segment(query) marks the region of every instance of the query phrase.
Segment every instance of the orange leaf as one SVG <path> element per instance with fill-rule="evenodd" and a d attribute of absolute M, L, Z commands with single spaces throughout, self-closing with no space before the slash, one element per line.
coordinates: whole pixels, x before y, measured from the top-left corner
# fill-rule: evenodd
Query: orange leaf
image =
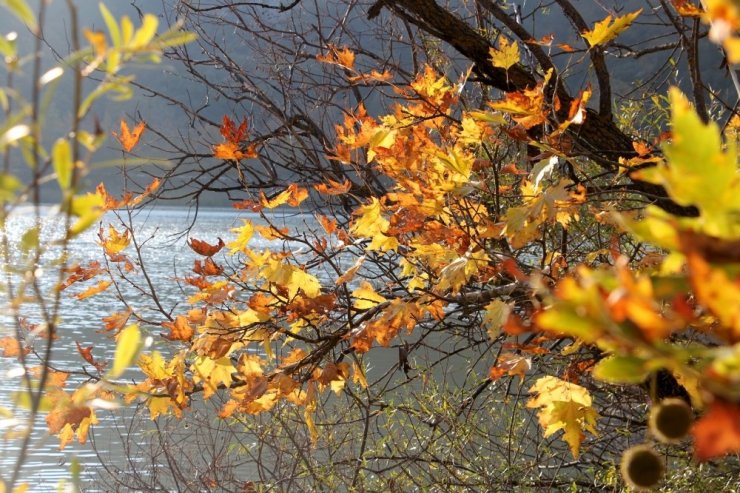
<path fill-rule="evenodd" d="M 22 350 L 25 356 L 30 352 L 30 347 L 23 347 L 15 337 L 9 336 L 7 337 L 0 338 L 0 348 L 3 351 L 2 356 L 7 357 L 15 357 L 19 356 Z"/>
<path fill-rule="evenodd" d="M 327 195 L 342 195 L 347 193 L 351 188 L 352 183 L 348 179 L 341 183 L 329 179 L 328 184 L 318 184 L 313 187 L 320 193 Z"/>
<path fill-rule="evenodd" d="M 90 417 L 91 413 L 91 409 L 86 406 L 74 407 L 57 408 L 53 410 L 46 416 L 46 420 L 49 431 L 52 434 L 57 434 L 68 424 L 70 424 L 73 430 L 77 430 L 83 419 Z"/>
<path fill-rule="evenodd" d="M 172 340 L 189 341 L 194 336 L 194 330 L 188 322 L 187 318 L 181 315 L 176 316 L 175 323 L 167 321 L 161 323 L 162 326 L 170 330 L 170 334 L 162 334 L 167 339 Z"/>
<path fill-rule="evenodd" d="M 67 269 L 66 272 L 71 272 L 70 276 L 60 285 L 59 290 L 64 290 L 72 284 L 78 282 L 88 280 L 106 271 L 101 268 L 99 261 L 92 261 L 85 267 L 81 266 L 77 266 Z"/>
<path fill-rule="evenodd" d="M 333 233 L 337 230 L 337 223 L 336 219 L 331 219 L 326 216 L 322 215 L 318 215 L 317 218 L 319 222 L 327 234 L 331 235 Z"/>
<path fill-rule="evenodd" d="M 100 281 L 97 285 L 93 286 L 82 292 L 75 295 L 76 299 L 82 300 L 88 298 L 106 290 L 111 284 L 111 281 L 107 281 Z"/>
<path fill-rule="evenodd" d="M 208 276 L 220 275 L 223 271 L 223 267 L 213 261 L 211 257 L 206 258 L 204 265 L 203 263 L 202 265 L 200 260 L 195 260 L 193 270 L 197 274 Z"/>
<path fill-rule="evenodd" d="M 677 12 L 682 16 L 687 17 L 700 17 L 702 14 L 702 10 L 695 5 L 691 3 L 687 0 L 672 0 L 672 3 Z"/>
<path fill-rule="evenodd" d="M 130 317 L 132 313 L 131 309 L 126 310 L 128 311 L 114 313 L 111 315 L 103 318 L 104 328 L 105 331 L 113 331 L 117 333 L 123 328 Z"/>
<path fill-rule="evenodd" d="M 222 125 L 220 128 L 220 132 L 225 142 L 213 146 L 214 157 L 229 160 L 237 160 L 251 158 L 258 156 L 254 145 L 250 145 L 243 151 L 241 143 L 247 139 L 247 132 L 248 128 L 246 119 L 243 119 L 238 128 L 228 116 L 224 116 Z"/>
<path fill-rule="evenodd" d="M 345 48 L 340 51 L 335 45 L 329 44 L 328 47 L 330 53 L 326 55 L 319 54 L 316 58 L 319 61 L 340 66 L 352 70 L 354 65 L 355 55 L 349 48 Z"/>
<path fill-rule="evenodd" d="M 103 364 L 97 361 L 93 358 L 92 353 L 93 345 L 86 348 L 82 347 L 79 342 L 76 341 L 76 345 L 79 353 L 83 358 L 87 362 L 95 367 L 96 369 L 101 370 L 104 366 Z"/>
<path fill-rule="evenodd" d="M 248 128 L 246 118 L 244 118 L 238 128 L 234 126 L 234 123 L 226 114 L 223 118 L 223 122 L 220 128 L 220 133 L 227 142 L 232 142 L 237 143 L 246 139 L 247 135 L 247 130 Z"/>
<path fill-rule="evenodd" d="M 137 145 L 146 125 L 143 121 L 139 122 L 131 132 L 125 120 L 121 119 L 120 124 L 120 135 L 113 131 L 112 134 L 121 144 L 125 152 L 129 152 Z"/>
<path fill-rule="evenodd" d="M 204 241 L 191 238 L 188 243 L 192 250 L 198 254 L 203 256 L 210 257 L 214 255 L 220 251 L 225 245 L 224 241 L 220 238 L 218 238 L 218 242 L 216 245 L 212 245 Z"/>
<path fill-rule="evenodd" d="M 692 429 L 692 434 L 694 438 L 696 458 L 700 461 L 705 461 L 728 454 L 740 452 L 740 404 L 716 400 L 705 415 L 695 423 Z"/>

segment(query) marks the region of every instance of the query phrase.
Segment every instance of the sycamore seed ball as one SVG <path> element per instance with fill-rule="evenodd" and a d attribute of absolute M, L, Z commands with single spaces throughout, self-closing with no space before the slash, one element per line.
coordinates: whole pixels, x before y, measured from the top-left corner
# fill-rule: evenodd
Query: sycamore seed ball
<path fill-rule="evenodd" d="M 649 445 L 643 444 L 627 449 L 623 454 L 620 467 L 622 476 L 625 482 L 632 488 L 637 491 L 645 491 L 655 486 L 662 479 L 664 472 L 664 468 L 662 458 Z"/>
<path fill-rule="evenodd" d="M 673 443 L 679 440 L 688 434 L 693 420 L 693 414 L 691 408 L 684 400 L 676 398 L 664 399 L 660 404 L 651 408 L 649 423 L 650 430 L 657 439 L 665 443 Z"/>

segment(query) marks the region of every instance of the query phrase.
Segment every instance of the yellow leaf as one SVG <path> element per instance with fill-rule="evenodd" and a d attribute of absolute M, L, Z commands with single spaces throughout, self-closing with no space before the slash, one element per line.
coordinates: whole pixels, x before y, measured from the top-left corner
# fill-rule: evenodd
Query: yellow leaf
<path fill-rule="evenodd" d="M 500 300 L 494 300 L 485 307 L 485 312 L 483 316 L 483 325 L 491 339 L 494 340 L 498 337 L 504 324 L 508 318 L 511 310 L 510 305 Z"/>
<path fill-rule="evenodd" d="M 84 231 L 102 216 L 105 211 L 105 197 L 99 190 L 95 193 L 89 193 L 83 196 L 75 196 L 72 201 L 71 213 L 79 218 L 70 229 L 70 237 L 75 236 Z"/>
<path fill-rule="evenodd" d="M 171 398 L 167 397 L 152 397 L 148 399 L 147 405 L 149 409 L 150 413 L 150 419 L 154 420 L 160 415 L 168 415 L 168 410 L 172 402 Z"/>
<path fill-rule="evenodd" d="M 198 383 L 203 382 L 204 399 L 207 399 L 214 395 L 220 384 L 227 388 L 232 384 L 232 373 L 236 372 L 236 368 L 232 365 L 230 356 L 226 355 L 218 359 L 214 360 L 206 356 L 200 356 L 196 358 L 191 366 L 191 370 L 193 374 L 193 382 Z"/>
<path fill-rule="evenodd" d="M 109 235 L 107 239 L 103 237 L 103 232 L 102 227 L 98 236 L 101 238 L 101 243 L 106 253 L 110 256 L 117 254 L 124 250 L 130 242 L 129 230 L 125 230 L 122 234 L 118 232 L 113 225 L 109 225 Z"/>
<path fill-rule="evenodd" d="M 538 394 L 527 402 L 527 407 L 539 409 L 538 415 L 540 424 L 545 430 L 544 435 L 545 439 L 560 430 L 564 430 L 564 439 L 568 444 L 574 457 L 578 457 L 580 445 L 584 438 L 584 429 L 594 435 L 598 434 L 595 427 L 598 415 L 592 407 L 592 400 L 588 390 L 580 386 L 552 376 L 546 376 L 538 379 L 528 392 Z"/>
<path fill-rule="evenodd" d="M 493 48 L 493 47 L 489 49 L 489 55 L 494 66 L 507 69 L 516 64 L 520 61 L 520 55 L 519 48 L 516 41 L 511 42 L 506 38 L 502 36 L 499 42 L 499 49 Z"/>
<path fill-rule="evenodd" d="M 376 293 L 372 285 L 368 281 L 363 281 L 360 287 L 356 289 L 352 292 L 352 296 L 356 299 L 354 303 L 354 307 L 360 310 L 368 309 L 378 304 L 386 301 L 386 298 L 381 295 Z"/>
<path fill-rule="evenodd" d="M 254 230 L 254 228 L 251 222 L 247 220 L 242 220 L 243 224 L 241 227 L 233 228 L 230 231 L 238 235 L 234 241 L 227 243 L 227 245 L 230 249 L 230 254 L 235 254 L 239 252 L 246 252 L 248 243 L 252 237 Z"/>
<path fill-rule="evenodd" d="M 284 263 L 277 259 L 268 260 L 260 273 L 266 280 L 274 283 L 287 289 L 289 298 L 294 298 L 300 290 L 307 296 L 312 298 L 321 294 L 321 284 L 317 278 L 296 266 Z"/>
<path fill-rule="evenodd" d="M 335 281 L 335 284 L 338 285 L 346 283 L 351 281 L 366 259 L 366 255 L 362 255 L 364 256 L 359 257 L 353 266 L 351 267 Z"/>
<path fill-rule="evenodd" d="M 612 40 L 629 27 L 634 20 L 641 14 L 642 8 L 636 11 L 616 18 L 612 21 L 612 16 L 608 16 L 600 22 L 596 23 L 593 30 L 582 33 L 582 35 L 588 42 L 591 47 L 598 45 L 603 45 Z"/>
<path fill-rule="evenodd" d="M 381 205 L 377 198 L 373 197 L 370 203 L 359 207 L 354 214 L 358 216 L 350 229 L 353 234 L 364 237 L 372 237 L 377 234 L 386 232 L 389 226 L 389 221 L 382 217 L 381 212 Z"/>
<path fill-rule="evenodd" d="M 140 344 L 141 338 L 138 324 L 132 324 L 121 331 L 118 337 L 114 358 L 113 365 L 107 376 L 113 379 L 122 375 L 136 357 L 140 348 Z"/>

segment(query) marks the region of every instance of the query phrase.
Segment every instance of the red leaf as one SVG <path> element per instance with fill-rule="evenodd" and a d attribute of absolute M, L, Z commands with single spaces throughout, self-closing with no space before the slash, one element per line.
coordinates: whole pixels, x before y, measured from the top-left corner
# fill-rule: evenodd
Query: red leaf
<path fill-rule="evenodd" d="M 732 453 L 740 453 L 740 404 L 732 403 L 720 400 L 716 400 L 705 415 L 694 424 L 691 432 L 694 437 L 696 458 L 700 461 L 704 461 Z"/>
<path fill-rule="evenodd" d="M 192 250 L 199 254 L 207 257 L 211 257 L 220 251 L 225 245 L 224 241 L 220 238 L 218 238 L 218 244 L 212 245 L 204 241 L 191 238 L 188 243 Z"/>
<path fill-rule="evenodd" d="M 100 371 L 105 365 L 97 361 L 93 358 L 92 353 L 93 345 L 86 348 L 82 347 L 79 342 L 75 341 L 78 351 L 85 361 L 92 365 Z"/>

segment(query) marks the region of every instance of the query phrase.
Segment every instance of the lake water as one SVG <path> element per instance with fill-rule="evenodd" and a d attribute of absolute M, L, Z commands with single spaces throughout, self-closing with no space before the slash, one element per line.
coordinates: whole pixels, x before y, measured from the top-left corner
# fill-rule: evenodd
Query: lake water
<path fill-rule="evenodd" d="M 264 223 L 258 215 L 227 209 L 200 209 L 197 213 L 187 208 L 160 208 L 137 212 L 133 219 L 138 241 L 144 243 L 142 258 L 148 274 L 156 287 L 159 301 L 166 310 L 172 310 L 187 297 L 174 278 L 188 274 L 197 255 L 186 244 L 188 236 L 216 244 L 218 236 L 227 241 L 234 236 L 228 230 L 242 224 L 240 219 L 248 219 L 256 224 Z M 120 427 L 130 421 L 134 412 L 130 408 L 117 411 L 97 410 L 99 424 L 95 426 L 91 434 L 95 447 L 73 443 L 60 452 L 58 438 L 48 435 L 43 414 L 34 428 L 32 446 L 21 477 L 31 485 L 31 491 L 53 491 L 61 479 L 70 478 L 69 467 L 70 459 L 75 455 L 83 467 L 83 478 L 92 480 L 99 471 L 99 453 L 107 460 L 123 459 L 132 453 L 132 434 L 155 430 L 155 426 L 146 419 L 135 419 L 134 430 Z M 53 364 L 58 370 L 81 371 L 83 363 L 75 344 L 85 347 L 93 346 L 93 357 L 111 362 L 115 345 L 108 336 L 99 332 L 102 327 L 101 317 L 123 308 L 113 297 L 112 290 L 81 301 L 71 298 L 72 294 L 89 287 L 91 283 L 70 287 L 65 294 L 58 340 L 54 343 Z M 83 264 L 93 260 L 104 260 L 98 241 L 98 228 L 94 227 L 73 241 L 73 261 Z M 13 409 L 12 393 L 18 390 L 19 379 L 7 377 L 17 373 L 19 367 L 11 358 L 1 358 L 0 363 L 0 407 Z M 4 421 L 6 429 L 0 429 L 0 471 L 7 475 L 14 466 L 18 453 L 18 441 L 3 439 L 9 421 Z M 274 224 L 295 231 L 315 226 L 315 222 L 311 214 L 286 213 L 272 216 Z M 153 303 L 151 298 L 129 286 L 124 289 L 124 295 L 138 312 L 155 320 L 165 319 L 152 310 Z M 7 223 L 11 244 L 17 245 L 23 232 L 34 224 L 30 208 L 27 214 L 16 215 Z M 255 238 L 249 245 L 254 248 L 293 248 L 292 244 Z M 162 329 L 152 326 L 153 349 L 162 348 L 167 344 L 158 335 Z M 13 333 L 7 317 L 0 325 L 0 338 Z M 41 278 L 47 290 L 57 279 L 51 272 Z M 53 220 L 46 219 L 45 235 L 52 235 L 57 228 Z M 117 217 L 111 212 L 101 224 L 116 223 Z M 133 276 L 134 282 L 142 287 L 146 283 L 139 273 Z M 68 381 L 72 385 L 83 378 L 72 375 Z M 130 370 L 124 377 L 134 376 Z M 17 416 L 24 412 L 16 408 Z M 146 460 L 143 456 L 132 460 Z"/>

